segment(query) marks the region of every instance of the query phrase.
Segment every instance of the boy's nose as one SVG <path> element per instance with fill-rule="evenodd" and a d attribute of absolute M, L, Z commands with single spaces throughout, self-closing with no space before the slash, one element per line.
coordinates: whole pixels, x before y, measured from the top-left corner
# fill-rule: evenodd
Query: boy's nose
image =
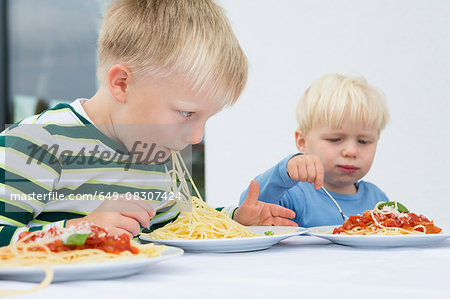
<path fill-rule="evenodd" d="M 353 143 L 346 143 L 342 151 L 342 155 L 345 157 L 348 157 L 353 158 L 357 157 L 358 153 L 358 151 L 357 146 Z"/>
<path fill-rule="evenodd" d="M 198 126 L 194 126 L 192 129 L 192 139 L 191 143 L 194 144 L 200 143 L 202 141 L 204 132 L 204 125 L 200 125 Z"/>
<path fill-rule="evenodd" d="M 203 138 L 203 133 L 197 135 L 193 135 L 192 138 L 192 144 L 197 144 L 201 142 Z"/>

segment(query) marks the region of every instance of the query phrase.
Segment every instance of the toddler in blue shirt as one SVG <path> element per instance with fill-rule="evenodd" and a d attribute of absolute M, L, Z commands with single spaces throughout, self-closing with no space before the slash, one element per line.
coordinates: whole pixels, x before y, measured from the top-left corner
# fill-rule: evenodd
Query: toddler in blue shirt
<path fill-rule="evenodd" d="M 380 201 L 388 201 L 386 195 L 375 185 L 361 180 L 368 172 L 372 164 L 380 134 L 389 119 L 389 115 L 383 94 L 373 86 L 369 85 L 365 78 L 332 73 L 322 76 L 309 87 L 299 101 L 297 108 L 298 129 L 294 132 L 297 149 L 301 152 L 287 157 L 255 179 L 260 185 L 259 201 L 281 205 L 294 211 L 296 215 L 293 220 L 300 226 L 306 227 L 343 224 L 343 219 L 337 207 L 321 188 L 322 184 L 338 203 L 346 216 L 355 215 L 371 209 Z M 252 193 L 258 187 L 253 181 L 250 188 Z M 241 196 L 241 204 L 247 195 L 248 189 Z"/>

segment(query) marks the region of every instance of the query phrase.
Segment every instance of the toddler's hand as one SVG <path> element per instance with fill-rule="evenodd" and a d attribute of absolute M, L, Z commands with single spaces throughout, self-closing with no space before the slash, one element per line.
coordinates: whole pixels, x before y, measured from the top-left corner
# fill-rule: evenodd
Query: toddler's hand
<path fill-rule="evenodd" d="M 277 226 L 298 226 L 294 221 L 288 220 L 295 217 L 295 212 L 279 205 L 262 202 L 257 200 L 259 193 L 259 185 L 256 180 L 252 180 L 245 200 L 238 209 L 234 213 L 233 219 L 243 225 L 264 226 L 274 225 Z"/>
<path fill-rule="evenodd" d="M 305 155 L 297 155 L 293 157 L 288 161 L 287 166 L 287 172 L 290 178 L 294 180 L 305 182 L 314 183 L 315 189 L 319 189 L 322 187 L 324 176 L 324 171 L 323 164 L 317 156 L 313 155 L 303 154 Z"/>
<path fill-rule="evenodd" d="M 124 233 L 130 236 L 130 238 L 139 234 L 140 230 L 140 224 L 144 227 L 148 227 L 150 223 L 150 218 L 156 215 L 153 209 L 149 202 L 137 197 L 131 200 L 127 200 L 124 195 L 120 195 L 116 200 L 111 199 L 106 200 L 96 209 L 88 215 L 82 218 L 67 220 L 66 226 L 76 225 L 78 222 L 84 221 L 107 229 L 109 234 L 114 235 L 120 235 Z"/>

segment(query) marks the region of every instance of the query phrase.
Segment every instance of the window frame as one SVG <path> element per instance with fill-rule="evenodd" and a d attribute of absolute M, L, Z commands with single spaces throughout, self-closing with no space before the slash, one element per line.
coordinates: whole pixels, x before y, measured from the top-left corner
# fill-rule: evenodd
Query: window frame
<path fill-rule="evenodd" d="M 9 90 L 9 65 L 8 61 L 9 57 L 8 28 L 8 0 L 0 0 L 0 45 L 1 43 L 0 52 L 0 123 L 2 127 L 0 131 L 4 131 L 5 125 L 9 123 L 10 119 L 10 107 L 9 103 L 10 99 Z"/>

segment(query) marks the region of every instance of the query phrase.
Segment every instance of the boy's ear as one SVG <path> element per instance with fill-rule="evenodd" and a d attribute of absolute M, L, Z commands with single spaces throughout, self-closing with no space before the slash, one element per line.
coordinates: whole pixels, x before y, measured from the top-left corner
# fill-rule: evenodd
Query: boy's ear
<path fill-rule="evenodd" d="M 306 143 L 304 135 L 298 128 L 295 132 L 295 140 L 297 148 L 300 152 L 305 153 L 306 153 Z"/>
<path fill-rule="evenodd" d="M 122 64 L 118 64 L 111 67 L 108 73 L 108 86 L 111 93 L 117 101 L 124 103 L 127 99 L 126 94 L 127 96 L 127 89 L 130 82 L 131 76 L 131 71 L 127 67 Z"/>

